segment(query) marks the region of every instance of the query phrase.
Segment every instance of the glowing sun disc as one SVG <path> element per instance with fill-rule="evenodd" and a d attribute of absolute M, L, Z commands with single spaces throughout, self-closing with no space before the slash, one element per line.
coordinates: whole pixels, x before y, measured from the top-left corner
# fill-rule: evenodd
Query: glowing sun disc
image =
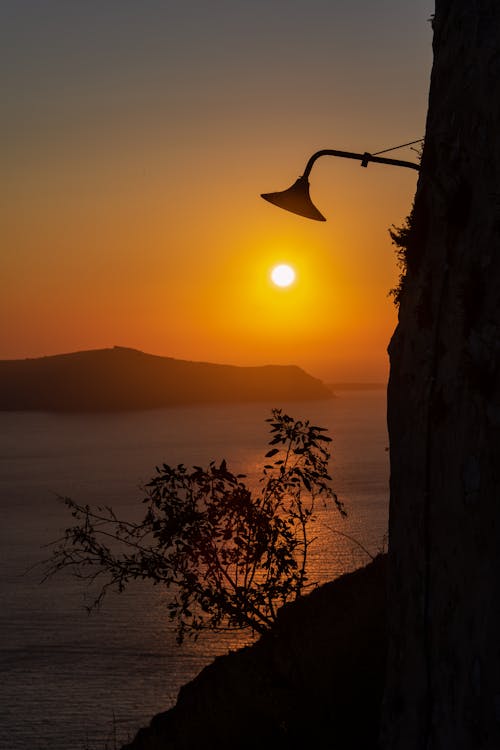
<path fill-rule="evenodd" d="M 287 287 L 291 285 L 294 281 L 296 276 L 294 269 L 290 266 L 285 264 L 281 264 L 274 267 L 271 272 L 271 278 L 274 284 L 280 287 Z"/>

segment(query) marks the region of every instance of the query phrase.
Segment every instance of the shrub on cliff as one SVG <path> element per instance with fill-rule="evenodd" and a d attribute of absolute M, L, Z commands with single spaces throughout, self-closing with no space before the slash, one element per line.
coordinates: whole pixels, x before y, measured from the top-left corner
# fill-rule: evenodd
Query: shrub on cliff
<path fill-rule="evenodd" d="M 119 519 L 111 507 L 92 508 L 68 498 L 62 498 L 76 522 L 54 546 L 52 556 L 46 563 L 46 578 L 62 569 L 70 569 L 80 578 L 103 581 L 94 605 L 100 603 L 108 588 L 113 587 L 122 592 L 131 580 L 146 579 L 173 590 L 168 602 L 170 618 L 175 621 L 179 643 L 187 634 L 195 637 L 202 629 L 250 628 L 261 634 L 273 627 L 278 607 L 299 597 L 307 583 L 308 552 L 311 542 L 308 531 L 317 498 L 331 499 L 342 516 L 346 512 L 328 483 L 329 439 L 322 428 L 292 418 L 276 408 L 269 419 L 271 440 L 258 490 L 253 492 L 243 481 L 244 475 L 233 475 L 224 461 L 190 469 L 183 465 L 157 467 L 155 477 L 146 485 L 145 516 L 139 523 Z"/>

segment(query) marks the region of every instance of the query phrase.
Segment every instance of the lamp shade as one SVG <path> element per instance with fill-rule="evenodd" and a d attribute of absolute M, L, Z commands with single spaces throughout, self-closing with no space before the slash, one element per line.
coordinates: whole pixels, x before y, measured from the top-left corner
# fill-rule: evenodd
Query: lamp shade
<path fill-rule="evenodd" d="M 261 194 L 261 197 L 273 204 L 281 208 L 307 218 L 319 221 L 326 221 L 326 219 L 312 203 L 309 192 L 309 183 L 307 177 L 302 176 L 290 187 L 283 191 L 271 193 Z"/>

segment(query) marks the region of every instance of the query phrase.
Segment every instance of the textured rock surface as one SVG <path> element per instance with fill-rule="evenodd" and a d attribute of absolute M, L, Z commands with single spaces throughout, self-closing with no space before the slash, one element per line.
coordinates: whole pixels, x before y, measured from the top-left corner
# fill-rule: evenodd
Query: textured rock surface
<path fill-rule="evenodd" d="M 371 565 L 323 586 L 297 602 L 282 609 L 276 630 L 252 646 L 219 658 L 181 691 L 176 706 L 169 711 L 156 716 L 149 727 L 140 731 L 135 739 L 125 750 L 213 750 L 236 749 L 325 748 L 338 747 L 344 750 L 375 749 L 377 745 L 386 653 L 385 599 L 386 583 L 386 558 L 380 556 Z"/>
<path fill-rule="evenodd" d="M 500 3 L 496 0 L 436 0 L 434 60 L 423 162 L 416 198 L 407 279 L 398 326 L 390 346 L 389 425 L 391 452 L 389 671 L 385 707 L 384 747 L 390 750 L 500 748 L 500 160 Z"/>

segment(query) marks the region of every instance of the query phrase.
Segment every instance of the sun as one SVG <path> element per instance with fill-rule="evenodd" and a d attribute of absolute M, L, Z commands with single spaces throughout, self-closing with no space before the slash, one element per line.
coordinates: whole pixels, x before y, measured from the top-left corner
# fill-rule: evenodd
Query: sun
<path fill-rule="evenodd" d="M 296 276 L 295 270 L 289 265 L 285 264 L 279 264 L 272 269 L 271 274 L 271 279 L 273 283 L 277 286 L 282 287 L 287 287 L 291 285 L 295 280 Z"/>

